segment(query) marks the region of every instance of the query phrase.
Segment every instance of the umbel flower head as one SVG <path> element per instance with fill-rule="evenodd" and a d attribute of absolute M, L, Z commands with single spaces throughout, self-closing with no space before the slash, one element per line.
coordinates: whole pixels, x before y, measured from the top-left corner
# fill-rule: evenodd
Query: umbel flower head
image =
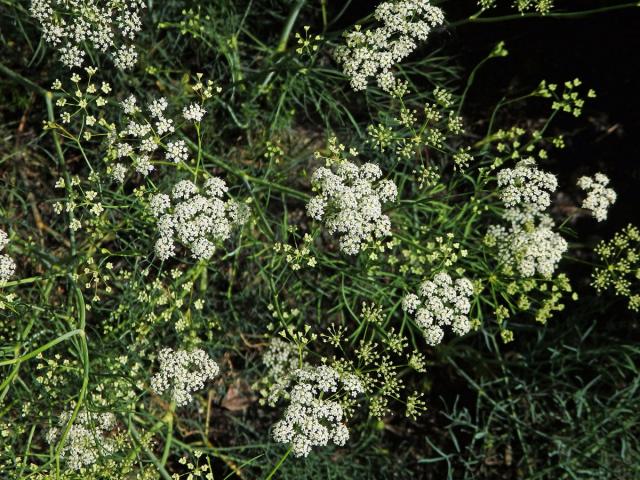
<path fill-rule="evenodd" d="M 557 188 L 557 180 L 555 176 L 538 168 L 534 159 L 529 158 L 519 161 L 514 168 L 506 168 L 500 171 L 497 176 L 500 196 L 507 208 L 503 218 L 510 223 L 509 227 L 494 225 L 489 227 L 485 241 L 487 245 L 497 247 L 499 261 L 507 271 L 519 273 L 522 277 L 531 277 L 537 274 L 547 278 L 552 276 L 568 245 L 559 233 L 554 232 L 554 220 L 545 212 L 551 204 L 551 195 Z"/>
<path fill-rule="evenodd" d="M 606 188 L 609 183 L 609 178 L 602 173 L 597 173 L 592 177 L 584 176 L 579 178 L 577 183 L 578 187 L 586 191 L 587 195 L 582 204 L 582 208 L 590 210 L 593 216 L 600 222 L 606 220 L 609 207 L 617 200 L 617 193 L 611 188 Z"/>
<path fill-rule="evenodd" d="M 511 208 L 516 208 L 525 214 L 533 214 L 542 212 L 551 205 L 551 193 L 557 189 L 557 179 L 553 174 L 540 170 L 533 158 L 527 158 L 518 162 L 514 168 L 503 168 L 497 175 L 497 181 L 500 188 L 500 196 L 506 207 Z"/>
<path fill-rule="evenodd" d="M 344 446 L 349 437 L 349 432 L 344 422 L 345 412 L 338 400 L 344 395 L 353 398 L 364 392 L 364 388 L 359 380 L 352 374 L 340 375 L 331 367 L 324 365 L 316 367 L 307 366 L 295 370 L 281 379 L 277 387 L 270 396 L 270 403 L 274 405 L 280 399 L 288 399 L 289 403 L 282 418 L 273 427 L 273 437 L 276 442 L 290 444 L 295 456 L 307 456 L 313 447 L 327 445 L 330 441 L 339 446 Z"/>
<path fill-rule="evenodd" d="M 281 379 L 285 375 L 299 367 L 299 356 L 304 354 L 299 352 L 297 347 L 294 343 L 288 342 L 275 336 L 271 338 L 268 347 L 262 355 L 262 360 L 267 369 L 267 375 L 270 379 L 277 380 Z"/>
<path fill-rule="evenodd" d="M 403 299 L 402 308 L 407 312 L 414 315 L 414 319 L 423 330 L 427 344 L 436 345 L 440 343 L 444 336 L 443 326 L 450 326 L 456 335 L 463 335 L 469 332 L 471 325 L 468 315 L 471 308 L 470 298 L 473 292 L 473 284 L 466 278 L 459 278 L 454 281 L 448 273 L 440 272 L 431 280 L 424 281 L 420 286 L 417 294 L 410 293 Z"/>
<path fill-rule="evenodd" d="M 156 394 L 160 395 L 169 391 L 172 400 L 179 406 L 185 405 L 193 399 L 192 392 L 202 389 L 207 381 L 212 379 L 218 375 L 219 368 L 216 362 L 209 357 L 207 353 L 200 349 L 195 349 L 191 351 L 181 350 L 174 350 L 170 348 L 165 348 L 160 351 L 158 358 L 160 365 L 160 370 L 151 378 L 151 387 Z"/>
<path fill-rule="evenodd" d="M 537 274 L 550 279 L 568 246 L 566 240 L 559 234 L 553 231 L 554 223 L 551 217 L 542 214 L 538 222 L 530 221 L 523 223 L 513 222 L 510 228 L 494 225 L 490 226 L 487 234 L 490 241 L 497 245 L 499 258 L 504 265 L 515 269 L 524 277 L 531 277 Z"/>
<path fill-rule="evenodd" d="M 111 118 L 111 110 L 103 109 L 108 102 L 107 95 L 113 90 L 107 82 L 96 83 L 93 78 L 97 71 L 95 67 L 86 67 L 86 78 L 76 72 L 70 78 L 74 90 L 67 90 L 60 80 L 56 80 L 50 88 L 62 94 L 55 104 L 60 107 L 59 120 L 63 127 L 56 122 L 48 124 L 48 128 L 75 130 L 75 134 L 88 142 L 92 140 L 102 141 L 106 152 L 107 172 L 116 183 L 124 183 L 128 172 L 134 171 L 143 176 L 147 176 L 160 165 L 167 163 L 181 164 L 189 161 L 190 152 L 187 142 L 183 139 L 180 130 L 195 123 L 198 128 L 206 113 L 204 104 L 222 90 L 210 80 L 203 81 L 201 74 L 197 74 L 191 89 L 199 99 L 183 108 L 182 115 L 178 115 L 165 97 L 157 97 L 146 103 L 139 102 L 135 95 L 129 95 L 118 103 L 123 116 L 116 112 L 116 118 Z"/>
<path fill-rule="evenodd" d="M 175 131 L 174 120 L 165 116 L 168 105 L 166 98 L 157 98 L 148 105 L 149 118 L 145 116 L 142 110 L 138 107 L 136 97 L 132 95 L 120 103 L 127 120 L 127 126 L 119 132 L 115 131 L 115 126 L 111 125 L 108 148 L 109 156 L 116 161 L 120 162 L 124 159 L 130 159 L 136 172 L 144 176 L 148 175 L 155 168 L 153 164 L 154 156 L 158 156 L 158 152 L 164 151 L 167 161 L 175 163 L 185 162 L 188 160 L 189 152 L 184 140 L 171 138 Z M 116 182 L 123 183 L 127 168 L 123 163 L 116 163 L 111 169 L 111 175 Z"/>
<path fill-rule="evenodd" d="M 140 14 L 145 7 L 145 1 L 138 0 L 31 0 L 30 13 L 40 24 L 43 30 L 43 35 L 46 42 L 60 49 L 62 63 L 71 68 L 83 66 L 85 55 L 85 45 L 91 46 L 101 52 L 109 52 L 116 67 L 120 69 L 131 69 L 137 60 L 137 52 L 131 43 L 142 26 Z"/>
<path fill-rule="evenodd" d="M 116 443 L 113 437 L 108 435 L 116 426 L 116 417 L 111 413 L 92 413 L 82 410 L 77 416 L 68 432 L 64 445 L 60 453 L 60 458 L 64 460 L 68 469 L 76 470 L 93 465 L 101 456 L 111 454 L 116 451 Z M 62 431 L 71 417 L 71 412 L 65 412 L 60 415 L 57 427 L 50 428 L 46 436 L 47 442 L 53 446 L 59 438 Z"/>
<path fill-rule="evenodd" d="M 15 273 L 16 265 L 12 258 L 5 254 L 0 254 L 0 285 L 8 281 L 13 274 Z M 2 230 L 0 230 L 0 250 L 1 252 L 8 243 L 8 235 Z"/>
<path fill-rule="evenodd" d="M 156 255 L 162 260 L 166 260 L 175 254 L 175 243 L 179 242 L 190 250 L 193 257 L 197 259 L 209 259 L 215 251 L 216 245 L 228 239 L 234 227 L 244 224 L 248 215 L 248 207 L 234 200 L 223 200 L 228 188 L 223 180 L 217 177 L 211 177 L 205 181 L 203 189 L 199 189 L 193 182 L 186 180 L 178 182 L 173 188 L 170 195 L 164 194 L 155 194 L 150 201 L 151 212 L 157 219 L 159 237 L 155 246 Z"/>
<path fill-rule="evenodd" d="M 613 238 L 601 241 L 594 250 L 600 265 L 594 269 L 592 286 L 600 293 L 611 287 L 617 295 L 628 299 L 628 308 L 632 311 L 636 312 L 640 311 L 640 265 L 640 228 L 630 223 L 623 229 L 615 234 Z"/>
<path fill-rule="evenodd" d="M 553 7 L 554 0 L 516 0 L 512 2 L 513 8 L 516 8 L 520 13 L 524 13 L 528 11 L 535 11 L 543 15 L 545 15 L 549 13 Z M 496 4 L 496 0 L 477 0 L 478 5 L 484 10 L 494 7 Z"/>
<path fill-rule="evenodd" d="M 419 41 L 425 41 L 433 28 L 443 24 L 444 18 L 442 10 L 431 5 L 429 0 L 392 0 L 381 3 L 376 9 L 373 17 L 383 25 L 365 31 L 359 26 L 347 34 L 345 45 L 339 46 L 335 52 L 336 60 L 343 65 L 344 72 L 350 79 L 353 90 L 365 90 L 370 77 L 375 77 L 379 87 L 390 94 L 398 87 L 398 82 L 393 75 L 392 68 L 415 50 Z"/>
<path fill-rule="evenodd" d="M 397 186 L 389 179 L 380 180 L 383 173 L 378 166 L 372 163 L 366 163 L 360 166 L 346 160 L 341 160 L 327 167 L 320 167 L 312 174 L 311 181 L 313 189 L 319 193 L 308 202 L 307 211 L 310 217 L 323 222 L 329 234 L 339 234 L 339 247 L 342 252 L 349 255 L 355 255 L 368 243 L 376 239 L 382 238 L 390 234 L 390 218 L 382 212 L 383 203 L 395 201 L 397 194 Z"/>

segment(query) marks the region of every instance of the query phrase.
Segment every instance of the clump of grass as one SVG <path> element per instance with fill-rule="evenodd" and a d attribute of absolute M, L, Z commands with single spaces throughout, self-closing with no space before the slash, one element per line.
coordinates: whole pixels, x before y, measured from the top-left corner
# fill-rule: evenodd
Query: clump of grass
<path fill-rule="evenodd" d="M 451 372 L 462 380 L 468 393 L 442 408 L 443 426 L 451 436 L 448 442 L 429 441 L 433 453 L 420 461 L 438 466 L 441 473 L 449 478 L 632 478 L 638 474 L 638 417 L 635 412 L 637 407 L 638 373 L 637 368 L 640 351 L 633 339 L 635 326 L 625 313 L 612 325 L 605 320 L 606 307 L 592 299 L 569 315 L 561 325 L 550 325 L 539 331 L 530 333 L 514 350 L 500 347 L 493 334 L 485 337 L 489 351 L 482 352 L 471 349 L 451 349 L 444 352 L 443 362 L 452 366 Z"/>

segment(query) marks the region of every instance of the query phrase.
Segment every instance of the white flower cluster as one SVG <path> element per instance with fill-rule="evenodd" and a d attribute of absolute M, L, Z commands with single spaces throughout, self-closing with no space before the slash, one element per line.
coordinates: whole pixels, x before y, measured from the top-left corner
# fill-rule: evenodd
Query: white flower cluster
<path fill-rule="evenodd" d="M 83 66 L 85 55 L 84 45 L 89 45 L 102 52 L 110 51 L 115 67 L 122 69 L 132 68 L 137 60 L 137 53 L 134 46 L 127 43 L 134 40 L 142 25 L 140 14 L 145 5 L 144 0 L 31 0 L 30 13 L 41 24 L 45 41 L 53 46 L 60 47 L 61 61 L 70 68 Z"/>
<path fill-rule="evenodd" d="M 507 228 L 496 225 L 489 226 L 487 236 L 488 244 L 497 244 L 499 260 L 507 267 L 514 268 L 524 277 L 533 277 L 536 273 L 547 278 L 551 277 L 568 246 L 561 235 L 553 231 L 554 221 L 545 211 L 551 204 L 551 195 L 557 188 L 557 180 L 554 175 L 543 171 L 538 168 L 534 159 L 528 158 L 517 163 L 515 167 L 501 170 L 497 176 L 501 198 L 507 207 L 504 217 L 511 225 Z"/>
<path fill-rule="evenodd" d="M 554 6 L 554 0 L 515 0 L 512 4 L 520 13 L 524 13 L 527 11 L 536 11 L 541 14 L 544 15 L 548 14 Z M 496 0 L 478 0 L 477 2 L 480 7 L 485 10 L 496 6 Z"/>
<path fill-rule="evenodd" d="M 554 223 L 551 217 L 542 214 L 538 222 L 530 221 L 523 223 L 513 222 L 510 228 L 506 229 L 501 226 L 493 225 L 489 227 L 488 234 L 497 244 L 500 260 L 505 264 L 516 268 L 523 277 L 532 277 L 537 273 L 546 278 L 550 278 L 568 247 L 566 240 L 559 234 L 553 231 Z"/>
<path fill-rule="evenodd" d="M 209 259 L 214 253 L 217 244 L 228 239 L 234 227 L 244 224 L 248 216 L 248 207 L 234 200 L 223 200 L 228 188 L 225 182 L 217 177 L 211 177 L 205 181 L 202 192 L 194 183 L 188 180 L 181 181 L 174 185 L 170 196 L 166 194 L 155 194 L 150 201 L 151 213 L 156 217 L 160 237 L 155 246 L 156 255 L 162 260 L 168 260 L 175 252 L 175 242 L 178 241 L 189 249 L 195 259 Z"/>
<path fill-rule="evenodd" d="M 126 158 L 131 160 L 134 170 L 141 175 L 146 176 L 155 169 L 151 159 L 155 151 L 163 147 L 163 141 L 168 141 L 165 148 L 167 160 L 177 163 L 188 159 L 187 147 L 182 140 L 172 142 L 167 140 L 166 136 L 174 133 L 173 120 L 166 118 L 164 113 L 168 105 L 167 100 L 163 98 L 157 99 L 149 104 L 150 120 L 142 115 L 135 96 L 131 95 L 121 103 L 121 107 L 127 118 L 127 126 L 119 132 L 115 132 L 115 125 L 109 137 L 109 155 L 114 161 L 119 162 Z M 110 167 L 111 177 L 118 183 L 123 183 L 128 168 L 123 163 L 116 163 Z"/>
<path fill-rule="evenodd" d="M 207 353 L 200 349 L 195 349 L 189 352 L 184 350 L 174 350 L 170 348 L 163 348 L 159 354 L 160 370 L 151 378 L 151 388 L 156 394 L 160 395 L 167 391 L 171 393 L 171 399 L 179 406 L 185 405 L 193 399 L 192 392 L 202 389 L 207 381 L 217 376 L 219 372 L 219 365 L 209 357 Z"/>
<path fill-rule="evenodd" d="M 343 65 L 344 72 L 350 79 L 353 90 L 365 90 L 369 77 L 375 77 L 380 88 L 388 92 L 393 92 L 398 85 L 391 68 L 416 50 L 418 41 L 425 41 L 433 28 L 443 24 L 444 16 L 441 9 L 430 4 L 430 0 L 392 0 L 381 3 L 376 9 L 374 15 L 382 25 L 374 29 L 362 30 L 359 25 L 352 31 L 346 34 L 346 44 L 338 47 L 335 52 L 336 60 Z"/>
<path fill-rule="evenodd" d="M 307 213 L 314 219 L 322 221 L 330 234 L 340 233 L 339 245 L 342 252 L 349 255 L 356 255 L 365 244 L 379 238 L 389 235 L 391 226 L 389 217 L 382 213 L 382 203 L 395 201 L 397 197 L 397 186 L 389 179 L 380 180 L 382 172 L 378 166 L 370 162 L 359 166 L 344 160 L 335 163 L 333 168 L 321 167 L 314 172 L 311 179 L 313 189 L 321 193 L 312 198 L 307 205 Z"/>
<path fill-rule="evenodd" d="M 194 122 L 200 122 L 206 113 L 206 111 L 199 103 L 193 103 L 188 106 L 183 108 L 183 116 L 186 120 Z"/>
<path fill-rule="evenodd" d="M 610 181 L 608 177 L 602 173 L 596 173 L 593 178 L 585 176 L 579 178 L 577 183 L 578 187 L 586 191 L 587 195 L 582 204 L 582 208 L 590 210 L 598 222 L 606 220 L 609 207 L 617 200 L 617 194 L 613 189 L 607 187 Z"/>
<path fill-rule="evenodd" d="M 8 281 L 11 276 L 15 273 L 16 265 L 13 259 L 7 255 L 0 253 L 0 284 Z M 2 230 L 0 230 L 0 250 L 1 252 L 8 243 L 8 235 Z"/>
<path fill-rule="evenodd" d="M 155 168 L 152 162 L 154 154 L 158 151 L 164 151 L 167 161 L 175 163 L 185 162 L 189 161 L 189 150 L 185 141 L 181 139 L 175 139 L 171 137 L 176 131 L 173 119 L 167 117 L 166 112 L 168 105 L 166 98 L 158 98 L 152 101 L 148 106 L 149 117 L 146 117 L 138 106 L 136 97 L 132 95 L 121 102 L 121 107 L 127 118 L 127 125 L 119 132 L 114 131 L 110 138 L 109 150 L 111 158 L 118 162 L 125 158 L 130 159 L 136 172 L 144 176 L 148 175 Z M 183 116 L 187 121 L 200 122 L 207 111 L 199 103 L 193 103 L 183 109 Z M 124 180 L 128 168 L 121 163 L 117 163 L 111 166 L 111 177 L 121 184 Z"/>
<path fill-rule="evenodd" d="M 339 401 L 339 392 L 353 398 L 364 392 L 364 388 L 359 380 L 352 374 L 340 375 L 332 368 L 325 365 L 315 367 L 308 366 L 293 371 L 279 382 L 279 387 L 270 398 L 270 403 L 274 404 L 281 398 L 288 398 L 290 403 L 285 410 L 283 418 L 273 426 L 273 437 L 276 442 L 290 444 L 294 455 L 299 457 L 308 455 L 313 447 L 326 445 L 331 441 L 339 446 L 344 446 L 349 437 L 349 432 L 344 422 L 345 413 Z"/>
<path fill-rule="evenodd" d="M 555 176 L 538 168 L 533 158 L 527 158 L 518 162 L 515 167 L 502 169 L 497 175 L 497 181 L 500 188 L 500 196 L 506 207 L 511 209 L 516 208 L 524 214 L 533 214 L 543 211 L 551 205 L 551 193 L 557 189 L 558 184 Z"/>
<path fill-rule="evenodd" d="M 288 342 L 278 337 L 272 337 L 267 348 L 262 356 L 262 360 L 267 368 L 267 376 L 277 381 L 290 373 L 300 367 L 299 360 L 299 354 L 297 346 L 294 343 Z"/>
<path fill-rule="evenodd" d="M 93 465 L 102 455 L 108 455 L 114 453 L 116 449 L 116 441 L 108 435 L 116 426 L 116 417 L 111 413 L 92 414 L 86 411 L 80 411 L 77 416 L 66 437 L 65 443 L 60 453 L 60 458 L 65 460 L 67 467 L 71 470 L 76 470 Z M 71 412 L 64 412 L 59 419 L 58 426 L 50 428 L 46 436 L 47 441 L 51 446 L 56 442 L 71 416 Z"/>
<path fill-rule="evenodd" d="M 431 280 L 424 281 L 420 286 L 417 295 L 412 293 L 405 296 L 402 305 L 403 310 L 414 315 L 414 319 L 423 330 L 427 344 L 436 345 L 440 343 L 444 336 L 443 326 L 449 325 L 457 335 L 463 335 L 469 332 L 471 325 L 468 315 L 471 308 L 470 298 L 473 293 L 473 286 L 471 281 L 466 278 L 459 278 L 454 281 L 448 273 L 440 272 Z"/>

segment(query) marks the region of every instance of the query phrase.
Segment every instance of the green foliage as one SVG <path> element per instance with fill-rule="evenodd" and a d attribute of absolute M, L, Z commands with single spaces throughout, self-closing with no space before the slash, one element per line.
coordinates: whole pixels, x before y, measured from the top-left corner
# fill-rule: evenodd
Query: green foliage
<path fill-rule="evenodd" d="M 70 70 L 59 64 L 60 48 L 46 42 L 28 1 L 0 1 L 0 118 L 0 474 L 16 479 L 379 478 L 631 478 L 638 474 L 638 350 L 630 339 L 638 332 L 635 320 L 628 321 L 629 338 L 600 324 L 609 310 L 598 309 L 598 317 L 578 309 L 573 285 L 586 283 L 570 266 L 573 255 L 591 259 L 593 252 L 574 244 L 561 263 L 547 259 L 549 238 L 575 240 L 570 214 L 547 203 L 532 212 L 531 203 L 510 206 L 499 176 L 526 162 L 544 175 L 566 143 L 556 121 L 580 122 L 595 93 L 576 79 L 557 84 L 541 79 L 501 99 L 487 115 L 466 106 L 479 69 L 497 69 L 508 51 L 501 42 L 469 73 L 463 71 L 445 39 L 455 24 L 479 21 L 494 2 L 480 2 L 482 13 L 429 30 L 429 40 L 391 70 L 394 88 L 386 91 L 376 84 L 356 93 L 334 57 L 346 34 L 377 23 L 372 7 L 362 12 L 352 2 L 247 0 L 147 2 L 135 40 L 139 60 L 130 72 L 114 68 L 113 59 L 84 41 L 77 44 L 86 54 L 86 66 Z M 153 386 L 164 347 L 188 351 L 201 348 L 221 369 L 184 407 L 167 387 L 159 394 Z M 348 426 L 348 442 L 319 440 L 307 457 L 295 458 L 294 440 L 277 443 L 274 432 L 293 404 L 304 404 L 296 387 L 312 390 L 313 405 L 335 409 L 322 417 L 322 425 Z M 601 264 L 594 272 L 594 287 L 603 293 L 610 285 L 637 310 L 637 229 L 632 227 L 594 250 Z M 431 304 L 431 283 L 443 277 L 470 280 L 469 294 Z M 340 243 L 346 232 L 362 230 L 360 211 L 378 229 L 348 254 Z M 340 183 L 330 215 L 313 215 L 309 204 Z M 550 1 L 516 2 L 519 12 L 554 15 Z M 407 307 L 408 295 L 425 290 L 421 314 Z M 527 104 L 540 108 L 535 120 L 519 116 Z M 198 212 L 179 219 L 177 200 Z M 554 267 L 523 274 L 523 262 Z M 166 257 L 157 245 L 168 237 L 175 241 Z M 462 318 L 448 318 L 448 304 L 456 304 Z M 432 330 L 438 324 L 446 326 L 442 344 Z M 515 185 L 527 191 L 534 180 Z"/>
<path fill-rule="evenodd" d="M 639 351 L 636 342 L 625 336 L 635 331 L 635 325 L 629 325 L 623 320 L 609 324 L 602 315 L 606 311 L 601 304 L 592 302 L 577 310 L 560 325 L 549 325 L 535 333 L 528 334 L 526 342 L 519 342 L 516 350 L 506 350 L 498 346 L 495 336 L 486 336 L 490 353 L 463 348 L 447 349 L 443 359 L 474 393 L 473 399 L 459 398 L 443 410 L 445 427 L 451 438 L 446 442 L 432 441 L 434 454 L 420 461 L 443 466 L 449 478 L 634 478 L 638 473 L 638 428 L 637 404 Z"/>

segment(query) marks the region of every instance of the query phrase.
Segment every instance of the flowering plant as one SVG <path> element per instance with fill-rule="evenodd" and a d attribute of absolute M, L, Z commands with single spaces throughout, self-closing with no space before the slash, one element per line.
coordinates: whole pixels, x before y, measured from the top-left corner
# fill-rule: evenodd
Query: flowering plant
<path fill-rule="evenodd" d="M 579 478 L 635 478 L 638 461 L 636 407 L 638 348 L 630 342 L 640 306 L 638 229 L 631 224 L 614 234 L 630 193 L 612 165 L 583 153 L 624 129 L 593 113 L 596 92 L 576 77 L 555 83 L 534 67 L 529 74 L 491 75 L 488 88 L 484 69 L 506 66 L 519 72 L 532 45 L 485 44 L 481 35 L 463 33 L 466 26 L 530 19 L 531 28 L 545 28 L 536 17 L 570 18 L 635 7 L 620 2 L 587 10 L 562 10 L 550 0 L 478 1 L 383 0 L 371 6 L 363 2 L 252 1 L 32 0 L 28 6 L 4 0 L 0 24 L 2 46 L 0 124 L 0 477 L 21 479 L 191 480 L 197 478 Z M 616 337 L 601 324 L 615 315 L 632 334 Z M 597 334 L 607 359 L 582 354 Z M 578 435 L 584 415 L 596 415 L 606 403 L 605 415 Z M 583 437 L 589 440 L 578 456 L 568 450 Z M 617 338 L 624 348 L 609 350 L 610 338 Z M 596 363 L 621 359 L 610 369 Z M 485 58 L 468 60 L 482 50 Z"/>

